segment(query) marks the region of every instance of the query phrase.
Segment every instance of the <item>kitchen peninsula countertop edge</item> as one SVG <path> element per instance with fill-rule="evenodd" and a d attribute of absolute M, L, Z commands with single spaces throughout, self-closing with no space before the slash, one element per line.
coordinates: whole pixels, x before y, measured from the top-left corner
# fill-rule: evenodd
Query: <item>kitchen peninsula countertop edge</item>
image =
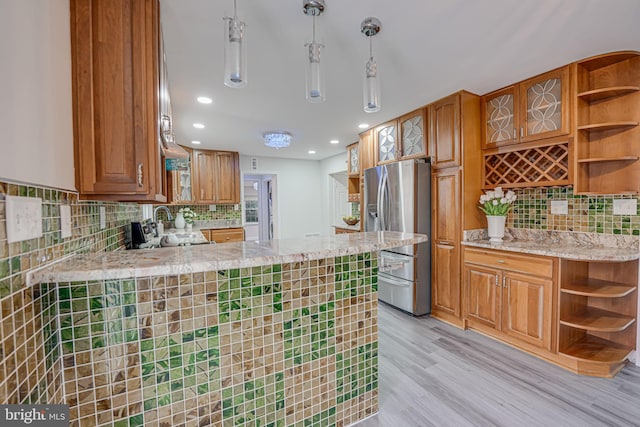
<path fill-rule="evenodd" d="M 366 252 L 372 252 L 395 247 L 416 244 L 428 241 L 427 235 L 395 232 L 368 232 L 296 239 L 288 239 L 226 243 L 215 245 L 199 245 L 153 249 L 106 252 L 76 255 L 62 261 L 30 273 L 28 284 L 80 281 L 121 279 L 141 277 L 185 274 L 295 262 L 301 262 L 337 256 L 342 256 Z"/>

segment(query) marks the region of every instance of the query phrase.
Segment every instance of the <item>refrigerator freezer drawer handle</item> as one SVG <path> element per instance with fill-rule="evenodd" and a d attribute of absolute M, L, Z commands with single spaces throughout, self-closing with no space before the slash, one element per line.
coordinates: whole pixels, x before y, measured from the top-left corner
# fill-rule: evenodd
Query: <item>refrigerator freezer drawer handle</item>
<path fill-rule="evenodd" d="M 451 241 L 439 241 L 438 243 L 442 245 L 453 245 L 453 242 Z"/>
<path fill-rule="evenodd" d="M 400 283 L 393 281 L 384 281 L 385 284 L 391 285 L 393 286 L 406 288 L 410 287 L 410 284 Z"/>

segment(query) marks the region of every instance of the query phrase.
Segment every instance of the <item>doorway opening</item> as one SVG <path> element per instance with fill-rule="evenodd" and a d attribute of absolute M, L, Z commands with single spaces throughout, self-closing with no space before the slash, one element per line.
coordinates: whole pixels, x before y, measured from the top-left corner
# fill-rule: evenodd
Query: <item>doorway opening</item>
<path fill-rule="evenodd" d="M 274 220 L 277 211 L 276 202 L 276 175 L 270 174 L 246 174 L 243 179 L 244 195 L 245 235 L 245 240 L 250 241 L 256 240 L 263 241 L 273 240 L 275 233 L 274 234 L 275 227 Z"/>
<path fill-rule="evenodd" d="M 330 233 L 333 233 L 333 227 L 345 224 L 341 221 L 344 216 L 351 216 L 353 213 L 353 209 L 352 205 L 348 200 L 348 176 L 346 172 L 347 171 L 334 173 L 329 175 L 329 203 Z"/>

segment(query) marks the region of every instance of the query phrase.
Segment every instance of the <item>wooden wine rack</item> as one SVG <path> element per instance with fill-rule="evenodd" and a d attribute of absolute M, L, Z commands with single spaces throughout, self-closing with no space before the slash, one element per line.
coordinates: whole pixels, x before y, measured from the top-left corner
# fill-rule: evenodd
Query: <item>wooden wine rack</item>
<path fill-rule="evenodd" d="M 570 184 L 569 159 L 569 142 L 564 142 L 519 149 L 515 147 L 510 151 L 489 150 L 485 152 L 484 188 L 488 189 L 500 186 L 506 188 L 533 187 L 544 186 L 566 185 Z"/>

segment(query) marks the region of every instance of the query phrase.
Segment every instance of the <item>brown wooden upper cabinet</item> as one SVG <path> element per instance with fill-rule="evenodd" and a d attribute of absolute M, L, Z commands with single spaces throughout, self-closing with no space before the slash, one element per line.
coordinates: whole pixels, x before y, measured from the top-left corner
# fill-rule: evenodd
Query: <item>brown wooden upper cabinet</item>
<path fill-rule="evenodd" d="M 193 150 L 188 147 L 182 147 L 189 155 L 189 159 L 183 159 L 173 160 L 174 168 L 170 170 L 167 170 L 167 191 L 168 203 L 182 203 L 182 204 L 195 202 L 195 195 L 193 189 L 193 178 L 191 165 L 193 156 Z"/>
<path fill-rule="evenodd" d="M 359 143 L 357 142 L 347 146 L 347 172 L 349 176 L 360 176 L 360 164 Z"/>
<path fill-rule="evenodd" d="M 376 166 L 375 153 L 376 150 L 374 145 L 373 136 L 374 129 L 369 129 L 359 135 L 359 165 L 360 177 L 362 178 L 365 170 L 372 167 Z M 362 179 L 361 183 L 363 183 Z"/>
<path fill-rule="evenodd" d="M 400 160 L 426 157 L 428 144 L 427 141 L 427 134 L 428 130 L 426 113 L 427 109 L 424 107 L 402 116 L 398 120 L 398 126 L 400 146 L 398 148 Z"/>
<path fill-rule="evenodd" d="M 432 157 L 432 165 L 434 169 L 460 166 L 460 109 L 460 94 L 454 94 L 433 103 L 429 105 L 429 118 L 430 134 L 429 139 L 431 147 L 429 151 Z"/>
<path fill-rule="evenodd" d="M 482 130 L 483 148 L 493 148 L 499 146 L 532 141 L 570 134 L 570 77 L 569 66 L 565 66 L 488 94 L 482 97 L 481 105 L 482 111 Z"/>
<path fill-rule="evenodd" d="M 398 120 L 392 120 L 376 127 L 373 133 L 376 159 L 376 163 L 379 165 L 393 162 L 398 160 Z"/>
<path fill-rule="evenodd" d="M 191 163 L 193 180 L 194 193 L 196 203 L 211 204 L 240 204 L 240 189 L 239 156 L 237 152 L 205 150 L 194 150 Z"/>
<path fill-rule="evenodd" d="M 164 173 L 159 137 L 159 98 L 160 37 L 158 0 L 132 0 L 124 2 L 81 0 L 70 0 L 74 129 L 74 149 L 76 185 L 82 199 L 165 202 Z"/>

